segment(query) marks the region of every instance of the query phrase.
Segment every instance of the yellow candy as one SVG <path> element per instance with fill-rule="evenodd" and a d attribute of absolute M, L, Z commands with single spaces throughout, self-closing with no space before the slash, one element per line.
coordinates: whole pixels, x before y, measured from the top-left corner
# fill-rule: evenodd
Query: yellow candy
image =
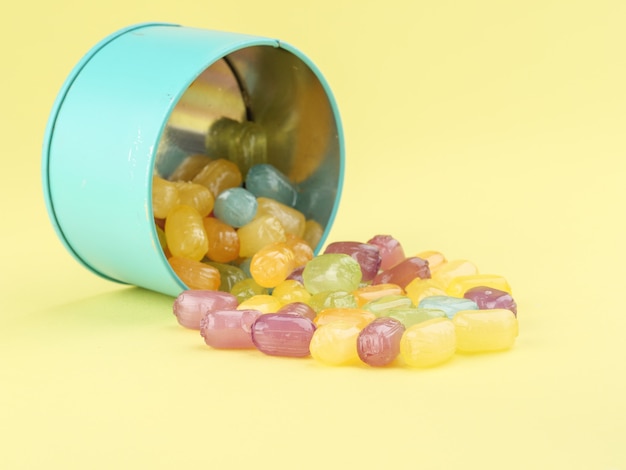
<path fill-rule="evenodd" d="M 155 218 L 163 219 L 167 217 L 168 213 L 178 204 L 179 195 L 175 184 L 157 176 L 153 176 L 152 183 L 152 201 L 153 213 Z"/>
<path fill-rule="evenodd" d="M 193 178 L 192 182 L 204 185 L 210 190 L 215 198 L 223 191 L 230 188 L 242 186 L 242 176 L 240 171 L 236 164 L 224 159 L 218 159 L 210 162 Z"/>
<path fill-rule="evenodd" d="M 289 303 L 300 302 L 306 303 L 311 296 L 311 294 L 306 290 L 302 284 L 295 280 L 287 279 L 275 286 L 271 295 L 277 298 L 284 305 Z"/>
<path fill-rule="evenodd" d="M 429 251 L 424 251 L 417 254 L 414 256 L 421 258 L 429 262 L 429 268 L 432 270 L 437 268 L 447 262 L 445 256 L 440 252 L 432 250 L 427 250 Z"/>
<path fill-rule="evenodd" d="M 268 313 L 274 313 L 278 311 L 282 306 L 281 302 L 277 298 L 270 295 L 264 294 L 255 295 L 241 302 L 237 308 L 239 310 L 245 310 L 249 309 L 256 310 L 260 311 L 265 314 Z"/>
<path fill-rule="evenodd" d="M 419 302 L 424 298 L 432 296 L 446 295 L 446 293 L 436 281 L 432 279 L 426 279 L 416 278 L 406 286 L 406 294 L 412 301 L 415 305 L 419 305 Z"/>
<path fill-rule="evenodd" d="M 360 360 L 358 355 L 357 346 L 357 338 L 362 329 L 353 322 L 338 320 L 318 327 L 314 333 L 310 343 L 310 353 L 313 358 L 327 365 L 338 366 L 354 364 L 358 364 Z"/>
<path fill-rule="evenodd" d="M 239 250 L 239 256 L 243 258 L 251 257 L 261 249 L 270 244 L 276 242 L 286 242 L 286 237 L 284 229 L 280 223 L 275 217 L 267 215 L 256 217 L 250 222 L 237 230 L 240 245 Z"/>
<path fill-rule="evenodd" d="M 305 227 L 305 217 L 301 212 L 295 209 L 270 198 L 262 197 L 257 197 L 257 215 L 269 215 L 273 216 L 281 222 L 286 234 L 292 234 L 300 238 L 304 235 Z"/>
<path fill-rule="evenodd" d="M 347 308 L 336 307 L 332 308 L 327 308 L 320 311 L 313 320 L 316 325 L 320 326 L 337 321 L 352 323 L 362 329 L 377 318 L 374 313 L 366 310 L 355 308 Z"/>
<path fill-rule="evenodd" d="M 518 334 L 518 322 L 514 314 L 509 309 L 493 309 L 491 310 L 466 310 L 457 312 L 452 321 L 456 330 L 457 342 L 457 350 L 464 352 L 483 352 L 505 350 L 512 347 Z"/>
<path fill-rule="evenodd" d="M 454 260 L 442 264 L 431 272 L 431 278 L 445 289 L 450 282 L 456 277 L 461 276 L 478 274 L 478 269 L 471 261 L 465 260 Z"/>
<path fill-rule="evenodd" d="M 474 274 L 476 275 L 460 276 L 453 279 L 448 285 L 446 289 L 446 294 L 450 296 L 459 297 L 463 297 L 466 291 L 472 288 L 481 286 L 488 287 L 507 292 L 507 293 L 512 294 L 510 285 L 504 277 L 492 274 Z"/>
<path fill-rule="evenodd" d="M 450 320 L 442 318 L 435 318 L 414 325 L 410 327 L 404 332 L 400 342 L 400 353 L 401 357 L 407 365 L 414 367 L 431 367 L 442 363 L 448 360 L 454 355 L 456 348 L 455 328 L 453 324 Z"/>
<path fill-rule="evenodd" d="M 210 214 L 214 206 L 214 198 L 210 190 L 204 186 L 199 184 L 188 182 L 176 182 L 175 185 L 178 191 L 179 200 L 179 204 L 189 205 L 197 210 L 200 215 L 204 217 Z"/>
<path fill-rule="evenodd" d="M 186 258 L 198 261 L 202 259 L 208 250 L 208 241 L 201 216 L 194 208 L 184 205 L 180 205 L 173 208 L 168 215 L 165 224 L 165 233 L 167 241 L 167 245 L 172 255 Z"/>
<path fill-rule="evenodd" d="M 399 285 L 388 283 L 381 284 L 364 286 L 351 292 L 356 300 L 358 306 L 361 307 L 366 304 L 377 299 L 390 295 L 404 295 L 404 291 Z"/>

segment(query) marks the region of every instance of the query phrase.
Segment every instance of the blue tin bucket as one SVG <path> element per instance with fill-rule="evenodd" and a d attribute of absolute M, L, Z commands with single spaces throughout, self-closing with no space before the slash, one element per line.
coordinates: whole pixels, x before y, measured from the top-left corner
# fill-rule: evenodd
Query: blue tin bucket
<path fill-rule="evenodd" d="M 322 246 L 332 224 L 340 198 L 344 169 L 344 143 L 339 113 L 328 84 L 314 64 L 297 49 L 278 40 L 241 34 L 199 29 L 169 24 L 140 24 L 123 29 L 107 37 L 90 50 L 71 72 L 58 95 L 49 118 L 43 146 L 42 179 L 48 213 L 59 237 L 69 252 L 88 269 L 104 278 L 175 296 L 187 287 L 172 270 L 160 247 L 152 211 L 152 178 L 155 173 L 166 178 L 185 157 L 202 150 L 207 129 L 220 118 L 258 122 L 266 131 L 268 161 L 289 176 L 298 189 L 298 208 L 309 218 L 316 220 L 325 230 L 317 249 Z"/>

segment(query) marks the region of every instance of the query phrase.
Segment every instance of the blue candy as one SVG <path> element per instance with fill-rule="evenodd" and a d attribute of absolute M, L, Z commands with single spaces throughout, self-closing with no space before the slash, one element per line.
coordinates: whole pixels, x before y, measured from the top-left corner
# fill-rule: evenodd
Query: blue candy
<path fill-rule="evenodd" d="M 247 174 L 245 182 L 246 189 L 256 196 L 271 198 L 280 202 L 290 207 L 294 207 L 297 199 L 297 192 L 295 188 L 286 176 L 273 166 L 269 164 L 258 164 L 251 167 Z"/>
<path fill-rule="evenodd" d="M 220 193 L 215 202 L 213 211 L 216 218 L 233 227 L 240 227 L 250 222 L 256 214 L 258 205 L 255 196 L 250 192 L 243 188 L 236 187 L 228 189 Z"/>
<path fill-rule="evenodd" d="M 432 296 L 422 299 L 419 303 L 418 308 L 423 309 L 431 309 L 440 310 L 444 312 L 448 318 L 452 319 L 457 312 L 463 310 L 479 310 L 478 306 L 475 302 L 468 299 L 445 296 Z"/>

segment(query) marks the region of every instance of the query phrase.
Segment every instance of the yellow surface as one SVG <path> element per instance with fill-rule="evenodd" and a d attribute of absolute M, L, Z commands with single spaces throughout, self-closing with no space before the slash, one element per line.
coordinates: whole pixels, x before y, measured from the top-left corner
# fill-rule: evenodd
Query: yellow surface
<path fill-rule="evenodd" d="M 101 3 L 60 0 L 56 2 L 18 2 L 5 9 L 0 33 L 2 108 L 1 119 L 3 169 L 0 200 L 4 222 L 1 232 L 0 417 L 0 469 L 252 468 L 299 469 L 339 468 L 442 469 L 626 469 L 626 315 L 623 307 L 626 258 L 626 3 L 620 0 L 440 1 L 207 1 L 113 0 Z M 427 370 L 328 368 L 309 360 L 274 359 L 254 352 L 219 352 L 204 347 L 199 335 L 176 326 L 168 297 L 103 281 L 86 271 L 65 252 L 49 224 L 42 200 L 39 177 L 40 147 L 48 112 L 66 75 L 87 50 L 100 39 L 125 25 L 154 20 L 276 37 L 295 45 L 318 65 L 330 83 L 342 112 L 347 146 L 347 172 L 342 203 L 330 240 L 364 240 L 377 233 L 393 233 L 411 253 L 434 249 L 453 259 L 472 259 L 483 272 L 501 274 L 508 278 L 519 306 L 520 335 L 513 351 L 479 356 L 458 356 L 444 366 Z"/>

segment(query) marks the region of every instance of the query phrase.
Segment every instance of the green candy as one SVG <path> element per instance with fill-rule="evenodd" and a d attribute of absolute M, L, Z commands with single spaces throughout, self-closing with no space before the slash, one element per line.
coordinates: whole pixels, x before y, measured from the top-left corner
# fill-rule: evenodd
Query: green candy
<path fill-rule="evenodd" d="M 402 295 L 387 295 L 369 302 L 362 307 L 364 309 L 373 313 L 378 317 L 387 316 L 386 312 L 391 309 L 398 308 L 409 308 L 414 306 L 410 298 Z"/>
<path fill-rule="evenodd" d="M 323 254 L 309 261 L 303 271 L 302 276 L 305 288 L 313 295 L 321 292 L 332 291 L 336 291 L 351 292 L 358 288 L 362 278 L 362 273 L 359 263 L 350 256 L 345 254 Z"/>
<path fill-rule="evenodd" d="M 250 277 L 239 281 L 232 286 L 230 293 L 236 297 L 239 304 L 248 299 L 256 295 L 265 295 L 269 293 L 269 289 L 266 288 L 259 285 L 254 279 Z"/>
<path fill-rule="evenodd" d="M 407 328 L 419 323 L 436 318 L 444 318 L 447 316 L 443 310 L 409 307 L 411 308 L 399 307 L 389 309 L 384 312 L 384 316 L 393 318 L 399 321 Z"/>
<path fill-rule="evenodd" d="M 340 291 L 325 291 L 312 295 L 307 302 L 310 307 L 317 313 L 318 313 L 324 309 L 331 308 L 357 308 L 357 303 L 355 298 L 351 293 Z"/>

